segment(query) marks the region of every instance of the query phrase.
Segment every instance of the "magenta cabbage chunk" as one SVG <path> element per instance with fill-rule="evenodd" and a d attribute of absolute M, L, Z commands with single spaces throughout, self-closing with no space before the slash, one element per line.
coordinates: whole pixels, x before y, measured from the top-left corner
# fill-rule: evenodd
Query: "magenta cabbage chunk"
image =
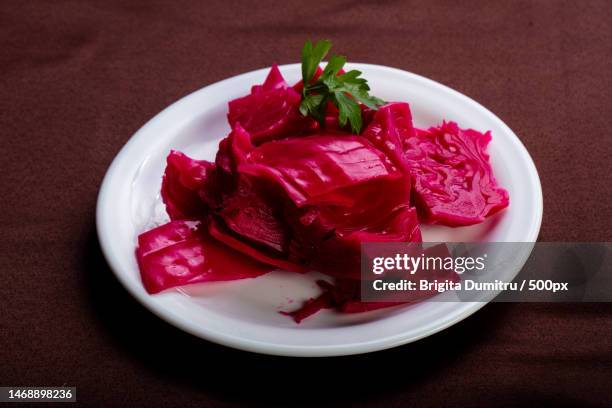
<path fill-rule="evenodd" d="M 157 293 L 168 288 L 201 282 L 230 280 L 250 278 L 269 272 L 272 268 L 226 246 L 211 237 L 206 231 L 200 228 L 200 221 L 173 221 L 141 234 L 138 239 L 138 247 L 136 254 L 144 287 L 150 293 Z"/>
<path fill-rule="evenodd" d="M 340 137 L 333 135 L 314 135 L 267 143 L 251 151 L 246 161 L 237 168 L 239 172 L 255 177 L 268 178 L 283 188 L 290 199 L 298 206 L 319 203 L 349 206 L 355 204 L 356 197 L 346 194 L 346 190 L 350 187 L 364 183 L 372 184 L 383 183 L 400 184 L 404 174 L 397 171 L 387 157 L 364 138 L 356 135 L 347 135 Z"/>
<path fill-rule="evenodd" d="M 409 104 L 400 102 L 389 103 L 375 111 L 360 105 L 365 130 L 360 134 L 351 134 L 350 129 L 338 125 L 338 109 L 330 102 L 322 125 L 299 112 L 301 82 L 290 87 L 274 65 L 263 84 L 252 86 L 250 94 L 229 102 L 228 119 L 232 131 L 220 143 L 214 162 L 193 159 L 178 151 L 170 151 L 162 183 L 161 195 L 171 222 L 140 234 L 136 255 L 145 289 L 150 293 L 199 282 L 251 278 L 276 269 L 297 273 L 318 270 L 336 281 L 319 281 L 323 293 L 289 314 L 298 322 L 322 309 L 331 308 L 341 312 L 352 313 L 392 306 L 398 302 L 363 303 L 359 300 L 361 242 L 422 242 L 419 222 L 436 222 L 454 226 L 477 223 L 508 205 L 508 193 L 497 185 L 485 151 L 491 134 L 461 129 L 452 122 L 427 130 L 414 129 Z"/>
<path fill-rule="evenodd" d="M 408 149 L 406 142 L 415 136 L 415 130 L 412 123 L 412 117 L 408 103 L 389 103 L 376 111 L 369 125 L 363 133 L 363 136 L 369 140 L 388 156 L 397 166 L 408 174 L 410 170 L 405 153 Z"/>
<path fill-rule="evenodd" d="M 471 129 L 461 129 L 455 122 L 444 122 L 441 126 L 419 131 L 411 137 L 405 139 L 405 154 L 413 182 L 414 202 L 425 222 L 444 224 L 450 226 L 458 226 L 475 224 L 484 221 L 485 217 L 496 213 L 509 205 L 509 196 L 506 190 L 498 186 L 491 167 L 486 149 L 491 139 L 491 132 L 481 133 Z"/>
<path fill-rule="evenodd" d="M 275 64 L 270 72 L 266 80 L 262 85 L 253 87 L 250 95 L 229 102 L 228 121 L 233 128 L 238 123 L 251 134 L 252 142 L 256 144 L 282 137 L 313 131 L 318 127 L 316 121 L 309 117 L 302 116 L 298 110 L 301 99 L 300 94 L 286 83 Z"/>
<path fill-rule="evenodd" d="M 167 166 L 163 178 L 161 191 L 161 195 L 166 207 L 166 209 L 171 219 L 197 219 L 204 215 L 205 211 L 205 205 L 200 198 L 199 193 L 199 189 L 207 178 L 208 173 L 214 169 L 214 165 L 207 161 L 191 159 L 181 152 L 171 151 L 167 158 Z"/>

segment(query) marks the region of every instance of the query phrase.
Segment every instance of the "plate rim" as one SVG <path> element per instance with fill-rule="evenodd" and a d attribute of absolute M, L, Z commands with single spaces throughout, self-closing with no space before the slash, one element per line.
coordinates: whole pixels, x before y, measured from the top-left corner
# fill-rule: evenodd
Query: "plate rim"
<path fill-rule="evenodd" d="M 120 163 L 140 135 L 162 120 L 173 111 L 188 103 L 199 93 L 217 87 L 221 87 L 229 81 L 235 81 L 242 77 L 268 72 L 269 66 L 236 75 L 204 86 L 184 96 L 166 107 L 150 119 L 132 135 L 115 156 L 105 173 L 98 195 L 96 205 L 96 229 L 102 252 L 112 272 L 126 290 L 145 307 L 166 322 L 186 332 L 209 341 L 250 352 L 282 356 L 312 357 L 317 356 L 335 356 L 361 354 L 390 348 L 413 342 L 437 333 L 467 318 L 485 306 L 489 302 L 461 302 L 464 307 L 457 308 L 442 321 L 416 335 L 411 335 L 404 332 L 375 340 L 344 345 L 286 345 L 260 341 L 231 335 L 210 329 L 197 330 L 184 318 L 171 309 L 158 307 L 149 296 L 137 291 L 120 271 L 121 267 L 118 260 L 111 251 L 112 227 L 108 227 L 105 221 L 111 184 Z M 451 93 L 486 114 L 508 133 L 523 155 L 527 158 L 528 172 L 534 176 L 536 195 L 534 199 L 536 221 L 526 235 L 526 242 L 536 242 L 540 230 L 543 213 L 543 195 L 540 178 L 533 159 L 520 139 L 498 116 L 468 96 L 441 83 L 408 71 L 383 65 L 362 63 L 349 63 L 351 67 L 377 69 L 407 75 L 416 80 Z M 295 68 L 300 63 L 279 65 L 280 70 Z"/>

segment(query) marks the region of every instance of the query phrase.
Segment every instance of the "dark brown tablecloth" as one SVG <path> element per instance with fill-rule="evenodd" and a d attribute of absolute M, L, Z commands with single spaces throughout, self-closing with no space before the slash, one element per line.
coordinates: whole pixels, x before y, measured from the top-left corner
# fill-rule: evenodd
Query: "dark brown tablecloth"
<path fill-rule="evenodd" d="M 430 77 L 469 95 L 495 112 L 520 136 L 536 162 L 544 190 L 544 216 L 540 240 L 610 241 L 612 237 L 611 177 L 612 149 L 612 4 L 608 1 L 555 1 L 471 2 L 465 7 L 454 1 L 369 2 L 363 1 L 256 2 L 214 1 L 177 1 L 26 1 L 4 2 L 0 8 L 0 222 L 0 385 L 74 385 L 81 403 L 99 406 L 238 406 L 248 404 L 289 406 L 306 404 L 366 406 L 517 405 L 524 402 L 595 406 L 612 404 L 612 304 L 493 304 L 444 332 L 411 345 L 369 355 L 329 359 L 288 359 L 248 354 L 201 341 L 167 325 L 137 304 L 116 281 L 101 256 L 94 228 L 94 205 L 104 172 L 119 149 L 144 122 L 172 102 L 206 84 L 269 64 L 297 62 L 304 39 L 331 38 L 335 49 L 355 61 L 389 65 Z"/>

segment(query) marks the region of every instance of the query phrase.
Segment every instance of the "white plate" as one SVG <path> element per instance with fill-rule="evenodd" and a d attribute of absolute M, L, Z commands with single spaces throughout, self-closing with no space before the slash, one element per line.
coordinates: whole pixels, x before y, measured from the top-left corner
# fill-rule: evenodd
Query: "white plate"
<path fill-rule="evenodd" d="M 341 315 L 331 311 L 323 311 L 298 325 L 276 311 L 296 309 L 301 301 L 316 294 L 315 274 L 304 275 L 275 272 L 250 280 L 196 285 L 151 296 L 142 287 L 134 253 L 138 234 L 168 219 L 158 196 L 166 157 L 170 149 L 178 149 L 196 158 L 213 160 L 219 142 L 229 131 L 226 115 L 228 101 L 248 93 L 251 85 L 263 82 L 269 67 L 227 79 L 203 88 L 174 103 L 152 119 L 133 136 L 113 161 L 102 183 L 97 206 L 97 228 L 101 246 L 108 262 L 120 281 L 134 297 L 156 314 L 176 326 L 199 337 L 235 348 L 261 353 L 296 356 L 325 356 L 364 353 L 405 344 L 433 334 L 462 320 L 482 307 L 484 303 L 429 302 L 354 315 Z M 471 99 L 445 86 L 420 76 L 394 68 L 365 64 L 348 64 L 348 69 L 360 69 L 369 81 L 374 94 L 386 100 L 410 102 L 416 126 L 423 127 L 439 124 L 443 119 L 457 121 L 460 126 L 492 131 L 493 139 L 489 149 L 495 174 L 500 184 L 510 192 L 510 208 L 481 225 L 454 229 L 441 227 L 423 229 L 425 241 L 482 241 L 535 242 L 539 231 L 542 214 L 542 194 L 538 174 L 530 156 L 515 134 L 495 115 Z M 279 67 L 290 84 L 300 78 L 300 65 L 294 64 Z"/>

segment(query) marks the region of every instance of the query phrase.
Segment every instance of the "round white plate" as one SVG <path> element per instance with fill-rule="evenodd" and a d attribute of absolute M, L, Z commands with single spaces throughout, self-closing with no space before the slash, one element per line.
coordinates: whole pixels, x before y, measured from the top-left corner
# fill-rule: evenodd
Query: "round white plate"
<path fill-rule="evenodd" d="M 277 311 L 295 309 L 304 300 L 319 293 L 313 281 L 318 277 L 315 273 L 305 275 L 275 272 L 257 278 L 232 282 L 199 284 L 154 295 L 148 295 L 142 286 L 134 253 L 138 234 L 168 220 L 159 195 L 166 154 L 175 148 L 195 158 L 213 160 L 219 141 L 230 131 L 226 118 L 227 102 L 248 93 L 252 85 L 263 82 L 269 68 L 236 76 L 200 89 L 171 105 L 152 119 L 135 134 L 114 159 L 103 181 L 97 202 L 97 229 L 102 249 L 110 266 L 120 281 L 132 295 L 153 312 L 173 325 L 202 338 L 228 346 L 260 353 L 294 356 L 326 356 L 364 353 L 405 344 L 433 334 L 462 320 L 484 306 L 484 302 L 427 302 L 360 314 L 344 315 L 325 310 L 298 325 Z M 386 100 L 410 102 L 416 127 L 427 127 L 448 120 L 457 121 L 461 127 L 492 131 L 493 140 L 488 149 L 498 182 L 509 191 L 511 203 L 508 209 L 477 226 L 458 228 L 424 227 L 424 241 L 482 241 L 535 242 L 539 231 L 542 214 L 542 194 L 538 174 L 530 156 L 515 134 L 495 115 L 471 99 L 439 83 L 402 70 L 369 64 L 348 64 L 348 69 L 360 69 L 372 88 L 372 93 Z M 300 64 L 280 66 L 281 71 L 290 84 L 300 79 Z"/>

